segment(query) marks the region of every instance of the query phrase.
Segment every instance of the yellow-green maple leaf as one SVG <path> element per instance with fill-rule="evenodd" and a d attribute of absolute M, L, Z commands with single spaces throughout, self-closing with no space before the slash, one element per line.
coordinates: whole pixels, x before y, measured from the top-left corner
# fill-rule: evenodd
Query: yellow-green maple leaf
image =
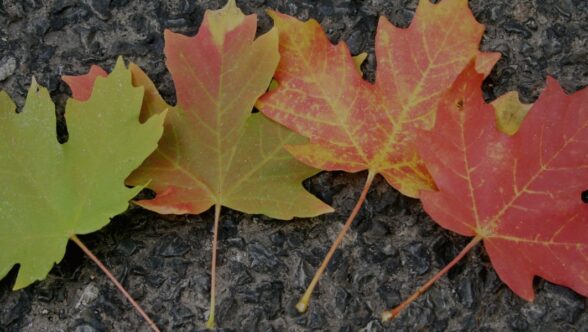
<path fill-rule="evenodd" d="M 124 211 L 128 206 L 128 201 L 140 191 L 141 187 L 129 189 L 124 184 L 125 179 L 156 147 L 163 130 L 164 113 L 152 117 L 142 124 L 138 121 L 143 97 L 143 89 L 132 86 L 131 73 L 120 59 L 113 73 L 107 78 L 101 78 L 96 81 L 91 98 L 84 102 L 69 100 L 66 109 L 69 138 L 65 144 L 57 142 L 55 109 L 47 90 L 41 87 L 33 80 L 23 111 L 16 114 L 14 104 L 6 93 L 0 93 L 0 197 L 0 278 L 4 277 L 15 264 L 21 264 L 14 288 L 19 289 L 45 277 L 54 264 L 63 258 L 68 239 L 78 234 L 86 234 L 97 230 L 109 223 L 109 218 Z"/>

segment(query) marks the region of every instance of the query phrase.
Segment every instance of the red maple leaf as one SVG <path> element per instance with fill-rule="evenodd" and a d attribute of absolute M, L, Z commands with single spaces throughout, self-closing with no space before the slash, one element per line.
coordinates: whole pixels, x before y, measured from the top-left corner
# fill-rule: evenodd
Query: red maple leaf
<path fill-rule="evenodd" d="M 493 106 L 483 101 L 481 88 L 483 77 L 470 67 L 460 75 L 440 104 L 434 129 L 419 136 L 419 151 L 438 187 L 438 191 L 422 191 L 421 197 L 425 211 L 441 226 L 462 235 L 474 237 L 468 246 L 449 264 L 400 306 L 384 314 L 385 319 L 392 318 L 429 287 L 478 243 L 482 242 L 499 277 L 518 295 L 527 300 L 534 299 L 533 278 L 539 276 L 551 282 L 571 288 L 584 296 L 588 296 L 588 204 L 583 203 L 581 196 L 588 184 L 588 88 L 567 96 L 554 78 L 548 78 L 546 88 L 531 109 L 516 134 L 509 136 L 499 131 L 496 126 Z"/>

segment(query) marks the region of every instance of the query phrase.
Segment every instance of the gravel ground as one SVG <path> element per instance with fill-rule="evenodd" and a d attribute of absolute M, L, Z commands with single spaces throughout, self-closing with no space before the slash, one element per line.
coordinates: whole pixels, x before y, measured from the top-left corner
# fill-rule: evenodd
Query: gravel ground
<path fill-rule="evenodd" d="M 346 331 L 422 330 L 447 331 L 475 330 L 482 331 L 588 331 L 587 300 L 570 290 L 536 279 L 536 302 L 528 303 L 514 295 L 497 277 L 483 249 L 479 246 L 394 322 L 382 325 L 379 320 L 381 311 L 397 304 L 456 255 L 468 240 L 441 229 L 428 218 L 416 200 L 403 197 L 378 177 L 348 237 L 319 286 L 308 312 L 300 316 L 293 307 L 357 199 L 366 174 L 322 173 L 305 182 L 309 190 L 336 208 L 338 212 L 318 218 L 281 222 L 224 209 L 220 234 L 217 321 L 227 331 L 302 331 L 313 330 Z M 152 77 L 168 101 L 174 102 L 173 85 L 163 63 L 163 28 L 194 35 L 206 8 L 219 8 L 224 1 L 184 0 L 153 1 L 105 0 L 1 0 L 0 5 L 0 89 L 7 90 L 21 107 L 32 75 L 51 91 L 61 113 L 68 90 L 59 75 L 84 73 L 94 63 L 111 68 L 118 54 L 141 65 Z M 203 327 L 208 307 L 210 244 L 213 215 L 209 211 L 199 216 L 159 216 L 133 206 L 103 230 L 82 238 L 110 267 L 164 330 L 193 331 Z M 510 90 L 519 90 L 524 101 L 533 102 L 543 88 L 546 75 L 555 76 L 569 93 L 588 85 L 588 2 L 584 0 L 474 0 L 469 3 L 476 17 L 488 27 L 481 49 L 501 52 L 503 57 L 483 86 L 488 101 Z M 16 269 L 0 283 L 0 331 L 123 331 L 146 330 L 146 326 L 102 274 L 75 246 L 70 245 L 63 261 L 53 269 L 47 279 L 19 292 L 10 291 Z M 378 15 L 384 15 L 398 26 L 409 26 L 417 0 L 314 1 L 268 0 L 237 1 L 244 12 L 260 14 L 260 32 L 268 30 L 272 23 L 262 10 L 269 7 L 302 19 L 314 18 L 320 21 L 333 42 L 346 41 L 354 54 L 366 51 L 370 54 L 364 68 L 366 78 L 373 81 L 375 64 L 373 39 Z"/>

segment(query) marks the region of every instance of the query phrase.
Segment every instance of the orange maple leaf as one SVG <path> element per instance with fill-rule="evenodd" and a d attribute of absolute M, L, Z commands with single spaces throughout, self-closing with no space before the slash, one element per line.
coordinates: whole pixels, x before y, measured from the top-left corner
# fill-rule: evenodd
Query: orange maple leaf
<path fill-rule="evenodd" d="M 438 187 L 438 191 L 422 191 L 421 198 L 425 211 L 440 225 L 462 235 L 475 237 L 458 256 L 414 294 L 396 308 L 384 313 L 384 319 L 393 318 L 460 260 L 477 243 L 482 242 L 499 277 L 517 294 L 528 301 L 534 299 L 533 278 L 539 276 L 551 282 L 569 287 L 588 297 L 588 205 L 582 202 L 581 196 L 588 180 L 588 88 L 567 96 L 557 82 L 549 77 L 544 91 L 529 111 L 515 135 L 509 136 L 499 131 L 494 120 L 494 106 L 484 103 L 481 90 L 483 76 L 468 68 L 455 82 L 440 104 L 434 130 L 421 134 L 418 142 L 419 150 Z"/>
<path fill-rule="evenodd" d="M 420 190 L 434 188 L 434 184 L 415 148 L 415 142 L 418 130 L 432 127 L 439 98 L 472 58 L 477 58 L 477 69 L 487 74 L 500 56 L 496 53 L 481 53 L 478 46 L 485 28 L 474 19 L 466 0 L 446 0 L 436 5 L 427 0 L 421 0 L 409 29 L 396 28 L 382 16 L 378 25 L 376 39 L 377 72 L 375 85 L 364 80 L 345 44 L 332 45 L 316 20 L 301 22 L 294 18 L 274 12 L 269 12 L 279 31 L 281 58 L 275 76 L 278 87 L 265 95 L 258 101 L 257 106 L 264 114 L 310 139 L 310 143 L 286 147 L 296 158 L 314 167 L 326 170 L 341 170 L 349 172 L 369 171 L 365 186 L 358 202 L 298 306 L 301 311 L 306 310 L 310 295 L 333 253 L 349 228 L 364 199 L 375 175 L 382 174 L 387 182 L 405 195 L 417 198 Z"/>
<path fill-rule="evenodd" d="M 382 17 L 379 21 L 376 38 L 377 71 L 375 85 L 363 80 L 361 73 L 355 70 L 355 64 L 345 44 L 332 45 L 316 20 L 301 22 L 292 17 L 269 11 L 280 33 L 280 63 L 274 76 L 279 86 L 259 99 L 257 106 L 264 114 L 311 139 L 310 143 L 287 148 L 293 155 L 308 164 L 321 169 L 354 172 L 365 170 L 383 175 L 390 184 L 406 195 L 417 198 L 420 189 L 435 187 L 414 148 L 415 129 L 431 127 L 434 121 L 434 112 L 440 96 L 474 56 L 478 56 L 478 70 L 488 73 L 500 55 L 496 53 L 481 53 L 478 49 L 484 27 L 475 20 L 465 0 L 445 1 L 437 5 L 424 0 L 419 3 L 413 22 L 408 29 L 397 28 Z"/>

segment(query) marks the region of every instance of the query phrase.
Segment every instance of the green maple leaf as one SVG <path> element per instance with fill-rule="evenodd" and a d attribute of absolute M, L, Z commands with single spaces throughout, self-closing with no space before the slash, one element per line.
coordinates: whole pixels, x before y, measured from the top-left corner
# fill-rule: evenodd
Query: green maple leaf
<path fill-rule="evenodd" d="M 96 231 L 106 225 L 111 217 L 127 209 L 129 202 L 143 187 L 126 188 L 123 181 L 156 147 L 163 130 L 164 114 L 155 115 L 142 124 L 138 121 L 144 92 L 142 88 L 133 87 L 130 72 L 119 58 L 115 69 L 109 77 L 97 79 L 90 99 L 84 102 L 69 100 L 66 109 L 66 117 L 69 135 L 68 143 L 59 144 L 56 137 L 56 123 L 54 107 L 47 90 L 38 86 L 34 79 L 30 88 L 24 109 L 20 114 L 15 112 L 15 105 L 5 93 L 0 93 L 0 197 L 0 278 L 4 277 L 15 264 L 21 264 L 14 289 L 19 289 L 45 277 L 54 264 L 63 258 L 68 239 L 78 234 L 84 234 Z"/>

